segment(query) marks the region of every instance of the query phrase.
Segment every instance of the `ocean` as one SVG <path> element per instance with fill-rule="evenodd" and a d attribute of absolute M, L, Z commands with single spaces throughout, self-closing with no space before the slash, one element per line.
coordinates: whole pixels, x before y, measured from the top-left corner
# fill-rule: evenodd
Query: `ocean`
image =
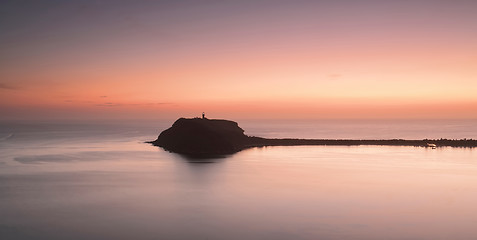
<path fill-rule="evenodd" d="M 173 124 L 172 120 L 131 120 L 127 121 L 78 121 L 0 122 L 0 239 L 269 239 L 474 239 L 477 233 L 477 149 L 441 147 L 436 149 L 417 147 L 387 146 L 301 146 L 252 148 L 222 158 L 204 159 L 191 159 L 145 143 L 156 138 L 161 131 Z M 477 139 L 477 120 L 238 120 L 247 135 L 275 138 L 378 139 L 469 138 Z"/>

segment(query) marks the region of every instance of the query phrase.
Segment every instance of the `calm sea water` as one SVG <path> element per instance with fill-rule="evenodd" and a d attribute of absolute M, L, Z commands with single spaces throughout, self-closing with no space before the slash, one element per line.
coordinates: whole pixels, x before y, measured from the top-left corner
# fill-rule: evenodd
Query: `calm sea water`
<path fill-rule="evenodd" d="M 59 123 L 48 122 L 26 123 L 0 123 L 0 239 L 475 239 L 477 232 L 477 149 L 463 148 L 443 148 L 431 149 L 415 147 L 379 146 L 305 146 L 253 148 L 219 159 L 188 159 L 142 142 L 155 139 L 160 131 L 171 125 L 171 121 L 106 122 Z M 239 124 L 250 135 L 269 137 L 330 138 L 403 138 L 410 139 L 433 138 L 477 138 L 477 122 L 468 120 L 372 121 L 243 121 Z"/>

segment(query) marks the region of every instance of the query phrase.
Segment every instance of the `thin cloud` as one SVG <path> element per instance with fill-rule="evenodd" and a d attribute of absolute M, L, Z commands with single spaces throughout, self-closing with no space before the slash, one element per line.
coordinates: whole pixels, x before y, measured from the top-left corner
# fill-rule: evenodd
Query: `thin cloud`
<path fill-rule="evenodd" d="M 141 103 L 122 103 L 104 102 L 106 103 L 101 103 L 95 104 L 95 106 L 106 107 L 110 107 L 129 106 L 157 106 L 168 105 L 172 105 L 175 103 L 167 102 L 159 102 Z"/>
<path fill-rule="evenodd" d="M 144 105 L 167 105 L 172 104 L 174 103 L 164 102 L 150 102 L 152 103 L 147 103 Z"/>
<path fill-rule="evenodd" d="M 18 87 L 12 86 L 8 84 L 4 83 L 0 83 L 0 89 L 10 90 L 14 90 L 18 89 Z"/>
<path fill-rule="evenodd" d="M 167 105 L 173 105 L 176 103 L 166 102 L 150 102 L 146 103 L 139 103 L 131 104 L 129 105 L 140 106 L 157 107 Z"/>
<path fill-rule="evenodd" d="M 107 107 L 115 107 L 122 106 L 123 104 L 108 102 L 100 104 L 96 104 L 96 106 Z"/>
<path fill-rule="evenodd" d="M 328 77 L 330 80 L 337 80 L 341 78 L 342 78 L 343 75 L 339 74 L 335 74 L 337 73 L 333 74 L 329 74 Z"/>
<path fill-rule="evenodd" d="M 102 96 L 98 96 L 101 98 L 107 98 L 109 96 L 104 95 Z"/>

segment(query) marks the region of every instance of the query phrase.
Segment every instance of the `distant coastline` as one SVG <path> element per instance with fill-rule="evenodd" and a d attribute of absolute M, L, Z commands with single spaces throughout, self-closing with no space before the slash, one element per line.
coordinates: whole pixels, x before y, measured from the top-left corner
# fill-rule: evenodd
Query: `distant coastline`
<path fill-rule="evenodd" d="M 274 139 L 255 137 L 250 137 L 252 143 L 250 147 L 256 147 L 261 145 L 266 146 L 286 146 L 309 145 L 342 145 L 346 146 L 369 145 L 396 146 L 405 146 L 426 147 L 430 144 L 434 144 L 438 147 L 477 147 L 477 140 L 471 139 L 428 139 L 416 140 L 394 139 L 363 140 L 347 139 L 300 139 L 288 138 Z"/>
<path fill-rule="evenodd" d="M 326 146 L 356 146 L 365 145 L 388 146 L 403 146 L 426 147 L 436 148 L 439 147 L 477 147 L 477 140 L 473 139 L 424 139 L 420 140 L 388 139 L 367 140 L 357 139 L 310 139 L 288 138 L 265 138 L 245 135 L 243 129 L 234 121 L 218 119 L 208 119 L 204 116 L 201 118 L 181 118 L 175 121 L 172 127 L 163 131 L 155 141 L 147 142 L 172 152 L 191 155 L 232 154 L 248 148 L 271 146 L 301 146 L 305 145 Z"/>

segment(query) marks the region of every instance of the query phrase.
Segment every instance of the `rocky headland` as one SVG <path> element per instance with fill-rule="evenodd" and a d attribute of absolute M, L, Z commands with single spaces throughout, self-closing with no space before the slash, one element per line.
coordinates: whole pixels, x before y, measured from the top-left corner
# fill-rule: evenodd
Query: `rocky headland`
<path fill-rule="evenodd" d="M 344 146 L 367 145 L 411 146 L 422 147 L 442 147 L 446 146 L 453 147 L 477 147 L 477 140 L 469 139 L 433 139 L 413 140 L 395 139 L 373 140 L 333 139 L 295 139 L 291 138 L 275 139 L 270 139 L 245 135 L 243 129 L 239 127 L 238 123 L 230 120 L 199 118 L 180 118 L 174 122 L 173 126 L 161 132 L 156 140 L 149 142 L 156 146 L 161 147 L 169 151 L 182 154 L 199 156 L 232 154 L 247 148 L 269 146 L 286 146 L 309 145 L 340 145 Z"/>

